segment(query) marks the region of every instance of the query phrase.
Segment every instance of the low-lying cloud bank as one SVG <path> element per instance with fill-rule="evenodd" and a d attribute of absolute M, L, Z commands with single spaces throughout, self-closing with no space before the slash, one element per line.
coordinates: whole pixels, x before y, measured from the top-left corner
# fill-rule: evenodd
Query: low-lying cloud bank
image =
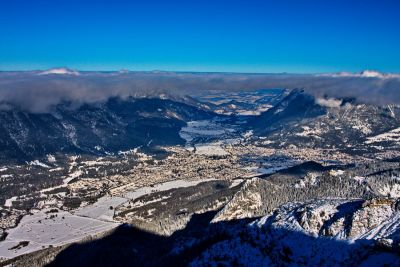
<path fill-rule="evenodd" d="M 17 107 L 26 111 L 37 113 L 48 112 L 51 107 L 65 101 L 78 106 L 84 103 L 95 103 L 105 101 L 111 97 L 148 96 L 163 94 L 182 95 L 197 95 L 209 92 L 247 90 L 270 88 L 303 88 L 320 99 L 326 99 L 322 104 L 335 106 L 339 102 L 333 102 L 329 99 L 355 98 L 359 102 L 379 105 L 400 104 L 400 76 L 396 74 L 383 74 L 372 72 L 351 75 L 347 73 L 343 74 L 306 75 L 290 74 L 241 74 L 219 73 L 191 73 L 157 72 L 79 72 L 64 69 L 60 70 L 41 72 L 0 72 L 0 109 L 4 110 Z"/>

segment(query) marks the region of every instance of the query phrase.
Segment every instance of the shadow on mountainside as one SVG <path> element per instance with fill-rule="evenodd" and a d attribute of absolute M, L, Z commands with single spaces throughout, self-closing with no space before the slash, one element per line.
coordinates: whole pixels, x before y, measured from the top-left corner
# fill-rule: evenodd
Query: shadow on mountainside
<path fill-rule="evenodd" d="M 176 232 L 172 235 L 167 237 L 148 232 L 128 225 L 120 225 L 114 232 L 107 236 L 100 239 L 80 244 L 73 244 L 58 254 L 54 261 L 47 266 L 161 266 L 186 266 L 188 262 L 214 243 L 227 239 L 228 235 L 223 230 L 218 227 L 208 227 L 211 220 L 217 212 L 213 211 L 202 214 L 194 214 L 185 228 Z M 189 239 L 196 239 L 201 241 L 188 249 L 178 254 L 174 254 L 172 250 L 178 244 Z"/>
<path fill-rule="evenodd" d="M 254 219 L 245 219 L 209 224 L 217 212 L 213 211 L 202 214 L 195 214 L 185 228 L 168 237 L 158 235 L 127 225 L 122 225 L 109 235 L 102 238 L 84 243 L 71 245 L 59 253 L 53 262 L 47 265 L 48 267 L 59 266 L 172 266 L 186 266 L 208 250 L 209 255 L 208 259 L 214 262 L 219 266 L 245 266 L 249 264 L 253 266 L 266 266 L 265 258 L 270 258 L 280 266 L 296 266 L 300 263 L 305 266 L 312 266 L 316 264 L 320 266 L 357 266 L 370 256 L 380 255 L 389 251 L 372 247 L 370 242 L 363 240 L 352 244 L 328 238 L 316 238 L 303 233 L 284 229 L 274 229 L 267 231 L 254 227 L 247 227 L 248 223 Z M 400 264 L 400 258 L 390 251 L 391 258 L 389 263 L 392 267 L 393 256 L 396 263 Z M 356 255 L 352 251 L 361 244 L 366 250 Z M 386 262 L 382 260 L 378 266 L 385 266 Z M 318 257 L 317 261 L 311 258 Z M 200 266 L 205 264 L 199 261 Z M 272 266 L 276 265 L 269 261 Z M 344 261 L 341 257 L 347 258 Z"/>

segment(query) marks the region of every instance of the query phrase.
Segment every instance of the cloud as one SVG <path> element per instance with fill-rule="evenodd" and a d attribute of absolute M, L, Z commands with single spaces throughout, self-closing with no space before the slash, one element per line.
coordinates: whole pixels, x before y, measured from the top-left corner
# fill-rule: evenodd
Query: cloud
<path fill-rule="evenodd" d="M 394 73 L 382 73 L 377 71 L 369 70 L 365 70 L 359 73 L 346 72 L 332 73 L 320 74 L 316 76 L 327 77 L 349 77 L 368 78 L 376 78 L 383 79 L 400 78 L 400 74 Z"/>
<path fill-rule="evenodd" d="M 322 106 L 332 108 L 336 107 L 340 107 L 343 101 L 340 99 L 336 99 L 332 98 L 328 99 L 324 98 L 316 98 L 315 102 L 319 105 Z"/>
<path fill-rule="evenodd" d="M 94 103 L 103 102 L 112 97 L 126 98 L 130 96 L 138 97 L 164 94 L 175 95 L 187 95 L 194 96 L 206 93 L 216 93 L 224 91 L 233 91 L 272 88 L 303 88 L 317 98 L 326 99 L 356 98 L 360 102 L 380 105 L 395 104 L 400 104 L 400 78 L 394 77 L 373 77 L 313 75 L 279 74 L 262 74 L 198 73 L 154 72 L 79 72 L 79 75 L 56 74 L 48 75 L 39 75 L 43 72 L 0 72 L 0 110 L 8 109 L 13 106 L 29 112 L 39 113 L 48 112 L 53 106 L 63 102 L 69 102 L 76 106 L 86 103 Z M 328 105 L 335 104 L 330 100 L 326 100 L 323 104 Z"/>

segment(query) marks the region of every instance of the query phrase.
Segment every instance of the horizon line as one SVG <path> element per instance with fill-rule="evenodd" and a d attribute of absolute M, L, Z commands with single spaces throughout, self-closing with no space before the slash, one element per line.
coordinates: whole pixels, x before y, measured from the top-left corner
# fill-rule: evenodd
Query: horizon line
<path fill-rule="evenodd" d="M 113 73 L 117 72 L 124 73 L 163 73 L 187 73 L 210 74 L 245 74 L 252 75 L 250 74 L 269 75 L 308 75 L 331 74 L 359 74 L 365 72 L 375 72 L 383 74 L 400 74 L 400 72 L 383 72 L 378 70 L 372 69 L 366 69 L 359 71 L 337 71 L 315 72 L 300 72 L 292 71 L 294 72 L 284 71 L 278 72 L 248 71 L 219 71 L 187 70 L 172 70 L 158 69 L 144 70 L 146 69 L 133 70 L 128 68 L 95 70 L 86 69 L 72 68 L 63 66 L 61 67 L 42 68 L 22 69 L 1 69 L 0 67 L 0 72 L 41 72 L 53 70 L 64 69 L 69 71 L 93 73 Z M 63 75 L 62 73 L 57 75 Z"/>

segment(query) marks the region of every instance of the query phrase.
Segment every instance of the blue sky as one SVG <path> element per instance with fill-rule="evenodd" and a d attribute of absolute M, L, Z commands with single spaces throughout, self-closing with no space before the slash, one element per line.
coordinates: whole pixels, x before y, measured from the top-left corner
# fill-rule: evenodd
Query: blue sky
<path fill-rule="evenodd" d="M 372 69 L 387 72 L 400 72 L 400 1 L 376 0 L 328 0 L 234 1 L 205 0 L 167 1 L 81 1 L 1 0 L 0 5 L 0 70 L 10 70 L 43 69 L 62 66 L 84 70 L 116 70 L 125 68 L 133 70 L 155 70 L 262 72 L 304 72 L 358 71 Z"/>

